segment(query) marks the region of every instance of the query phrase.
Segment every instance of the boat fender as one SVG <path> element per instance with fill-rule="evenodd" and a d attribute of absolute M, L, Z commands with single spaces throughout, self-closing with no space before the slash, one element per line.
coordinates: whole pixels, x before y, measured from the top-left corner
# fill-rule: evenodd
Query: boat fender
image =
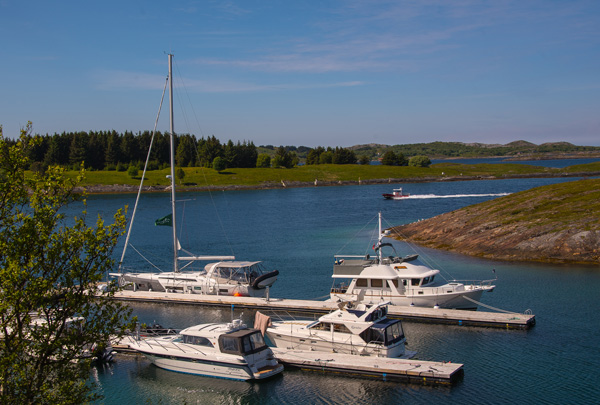
<path fill-rule="evenodd" d="M 252 282 L 251 287 L 255 289 L 260 289 L 265 287 L 259 287 L 260 283 L 269 278 L 279 275 L 279 270 L 275 270 L 270 272 L 263 274 L 258 277 Z"/>

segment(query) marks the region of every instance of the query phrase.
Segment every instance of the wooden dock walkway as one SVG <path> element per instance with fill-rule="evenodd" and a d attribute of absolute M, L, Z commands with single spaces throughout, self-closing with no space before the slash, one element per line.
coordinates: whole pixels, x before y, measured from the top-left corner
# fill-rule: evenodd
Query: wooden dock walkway
<path fill-rule="evenodd" d="M 397 381 L 429 385 L 438 384 L 451 385 L 461 380 L 464 375 L 463 364 L 459 363 L 426 361 L 407 358 L 391 358 L 371 356 L 365 356 L 327 352 L 295 350 L 271 347 L 276 358 L 287 369 L 295 368 L 342 374 L 346 376 L 364 377 L 378 379 L 384 381 Z M 112 347 L 117 353 L 134 354 L 142 354 L 130 346 L 134 337 L 126 337 L 117 343 L 113 343 Z"/>
<path fill-rule="evenodd" d="M 427 384 L 454 384 L 464 376 L 463 364 L 457 363 L 424 361 L 420 360 L 366 356 L 312 351 L 290 350 L 278 348 L 272 348 L 275 357 L 287 368 L 296 368 L 338 373 L 348 376 L 356 376 L 380 379 L 384 381 L 397 381 Z"/>
<path fill-rule="evenodd" d="M 279 298 L 263 298 L 173 293 L 123 290 L 115 294 L 114 298 L 125 301 L 197 305 L 245 308 L 258 310 L 285 311 L 292 313 L 301 313 L 320 314 L 330 312 L 338 308 L 337 303 L 329 301 L 302 300 Z M 471 311 L 451 309 L 441 309 L 418 307 L 406 307 L 390 305 L 388 309 L 388 317 L 398 319 L 422 322 L 448 324 L 464 326 L 474 326 L 497 327 L 509 329 L 527 329 L 535 325 L 535 315 L 531 314 L 507 313 L 480 311 Z"/>

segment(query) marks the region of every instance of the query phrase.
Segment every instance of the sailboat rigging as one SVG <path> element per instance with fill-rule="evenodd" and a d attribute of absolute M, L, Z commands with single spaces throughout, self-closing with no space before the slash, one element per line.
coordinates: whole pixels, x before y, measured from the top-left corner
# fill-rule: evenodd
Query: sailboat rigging
<path fill-rule="evenodd" d="M 180 247 L 177 236 L 175 165 L 175 138 L 173 112 L 173 105 L 172 54 L 168 54 L 168 74 L 167 81 L 169 89 L 170 145 L 170 176 L 171 202 L 170 224 L 172 228 L 173 250 L 173 272 L 124 272 L 122 266 L 131 231 L 150 156 L 150 149 L 146 161 L 138 194 L 119 267 L 119 272 L 109 274 L 117 278 L 121 287 L 135 291 L 150 291 L 197 294 L 207 294 L 260 297 L 265 295 L 266 288 L 271 286 L 276 280 L 279 274 L 278 270 L 266 271 L 261 261 L 235 261 L 235 256 L 198 256 L 186 251 Z M 206 265 L 204 270 L 194 271 L 182 271 L 196 261 L 215 261 Z M 184 251 L 189 256 L 179 256 L 180 249 Z M 188 263 L 180 267 L 180 260 Z M 156 125 L 153 134 L 156 132 Z"/>

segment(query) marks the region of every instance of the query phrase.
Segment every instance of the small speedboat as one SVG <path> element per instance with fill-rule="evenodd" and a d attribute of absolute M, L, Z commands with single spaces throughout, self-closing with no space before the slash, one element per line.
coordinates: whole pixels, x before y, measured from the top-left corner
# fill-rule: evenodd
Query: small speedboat
<path fill-rule="evenodd" d="M 354 304 L 346 302 L 339 304 L 339 309 L 321 317 L 316 321 L 305 321 L 297 320 L 272 322 L 271 326 L 267 328 L 266 335 L 273 344 L 279 348 L 291 350 L 299 350 L 342 353 L 355 355 L 400 358 L 408 358 L 414 356 L 415 352 L 407 352 L 405 348 L 406 340 L 400 320 L 387 319 L 387 302 L 376 305 Z"/>
<path fill-rule="evenodd" d="M 410 194 L 408 193 L 404 194 L 402 188 L 397 188 L 399 189 L 394 189 L 392 193 L 386 193 L 382 194 L 385 199 L 400 199 L 405 198 L 410 196 Z"/>
<path fill-rule="evenodd" d="M 128 342 L 129 347 L 143 354 L 156 366 L 167 370 L 198 375 L 236 380 L 261 380 L 278 374 L 283 371 L 283 367 L 275 358 L 271 349 L 266 345 L 260 330 L 247 327 L 239 318 L 232 322 L 224 324 L 212 323 L 196 325 L 185 329 L 177 334 L 144 339 L 136 338 Z"/>

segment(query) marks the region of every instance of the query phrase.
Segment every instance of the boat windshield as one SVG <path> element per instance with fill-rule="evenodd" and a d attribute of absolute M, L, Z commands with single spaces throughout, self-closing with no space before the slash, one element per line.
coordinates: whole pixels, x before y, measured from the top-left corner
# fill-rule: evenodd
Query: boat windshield
<path fill-rule="evenodd" d="M 181 339 L 183 343 L 202 346 L 213 347 L 211 343 L 207 338 L 199 336 L 184 335 L 183 334 Z"/>
<path fill-rule="evenodd" d="M 221 352 L 238 355 L 246 355 L 259 352 L 267 348 L 263 338 L 259 330 L 253 329 L 246 329 L 219 336 L 219 343 Z"/>

